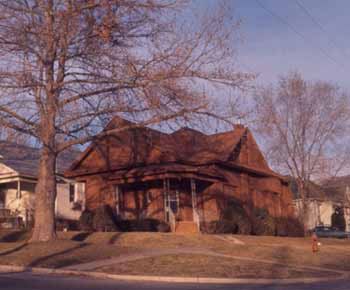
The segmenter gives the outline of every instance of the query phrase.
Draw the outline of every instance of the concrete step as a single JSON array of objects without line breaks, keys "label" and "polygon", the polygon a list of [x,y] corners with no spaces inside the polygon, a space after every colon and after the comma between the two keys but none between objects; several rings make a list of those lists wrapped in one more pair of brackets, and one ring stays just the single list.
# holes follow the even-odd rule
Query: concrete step
[{"label": "concrete step", "polygon": [[178,233],[186,233],[190,234],[199,233],[198,227],[196,223],[191,221],[179,221],[176,223],[175,232]]}]

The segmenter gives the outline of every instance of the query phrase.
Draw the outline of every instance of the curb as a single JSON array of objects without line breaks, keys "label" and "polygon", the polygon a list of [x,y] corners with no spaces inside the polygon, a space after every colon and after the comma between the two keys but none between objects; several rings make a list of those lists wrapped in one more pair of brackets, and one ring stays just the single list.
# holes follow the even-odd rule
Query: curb
[{"label": "curb", "polygon": [[222,278],[200,277],[179,277],[157,276],[127,275],[120,275],[97,272],[92,272],[69,270],[65,270],[33,267],[0,265],[0,273],[32,272],[38,274],[63,275],[70,275],[87,277],[129,281],[134,281],[139,282],[143,281],[152,282],[162,282],[185,283],[215,284],[284,284],[307,283],[311,283],[324,282],[332,280],[338,280],[345,279],[350,277],[350,273],[344,273],[337,277],[307,278],[297,278],[275,279],[268,279],[260,278],[256,279],[252,278]]}]

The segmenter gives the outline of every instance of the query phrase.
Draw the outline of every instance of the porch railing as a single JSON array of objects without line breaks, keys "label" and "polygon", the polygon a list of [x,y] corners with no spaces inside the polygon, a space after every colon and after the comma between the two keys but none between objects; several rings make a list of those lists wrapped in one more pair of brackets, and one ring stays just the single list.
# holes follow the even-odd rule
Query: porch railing
[{"label": "porch railing", "polygon": [[172,209],[171,208],[171,207],[168,208],[169,216],[169,222],[171,230],[171,232],[175,232],[176,228],[176,218],[174,213]]},{"label": "porch railing", "polygon": [[12,216],[11,214],[11,210],[9,209],[4,208],[0,208],[0,218],[7,218]]}]

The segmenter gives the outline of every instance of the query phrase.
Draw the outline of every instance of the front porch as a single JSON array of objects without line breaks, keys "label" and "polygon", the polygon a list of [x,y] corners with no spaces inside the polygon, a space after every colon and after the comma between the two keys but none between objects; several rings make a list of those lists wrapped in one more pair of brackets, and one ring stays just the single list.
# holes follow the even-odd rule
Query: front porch
[{"label": "front porch", "polygon": [[0,228],[15,229],[26,227],[28,226],[28,223],[32,221],[33,210],[34,204],[33,197],[31,193],[34,191],[35,183],[34,179],[22,177],[9,173],[11,174],[2,174],[0,178]]},{"label": "front porch", "polygon": [[119,184],[114,184],[115,192],[115,209],[118,217],[122,220],[130,220],[155,219],[166,223],[169,225],[172,232],[177,232],[196,233],[200,232],[201,219],[202,209],[200,205],[201,194],[202,190],[211,184],[209,182],[193,178],[165,178],[161,179],[157,179],[140,182],[135,182]]}]

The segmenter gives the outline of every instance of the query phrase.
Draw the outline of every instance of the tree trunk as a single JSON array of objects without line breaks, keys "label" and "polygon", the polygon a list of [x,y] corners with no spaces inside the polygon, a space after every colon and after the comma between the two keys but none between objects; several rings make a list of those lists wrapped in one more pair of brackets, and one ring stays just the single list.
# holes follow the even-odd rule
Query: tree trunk
[{"label": "tree trunk", "polygon": [[35,220],[34,229],[30,242],[45,242],[56,239],[55,224],[55,210],[56,188],[56,178],[55,174],[56,168],[56,154],[51,153],[50,149],[44,146],[41,153],[38,181],[35,192]]}]

